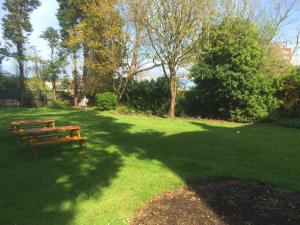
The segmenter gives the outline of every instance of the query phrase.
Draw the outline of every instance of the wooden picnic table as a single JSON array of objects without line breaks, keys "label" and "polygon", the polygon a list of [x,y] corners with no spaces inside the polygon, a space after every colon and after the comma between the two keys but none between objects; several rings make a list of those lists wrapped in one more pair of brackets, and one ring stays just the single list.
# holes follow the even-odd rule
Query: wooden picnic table
[{"label": "wooden picnic table", "polygon": [[54,126],[55,122],[56,121],[52,119],[50,120],[20,120],[12,121],[9,123],[13,126],[18,126],[28,124],[34,124],[39,123],[46,124],[50,124]]},{"label": "wooden picnic table", "polygon": [[79,142],[80,144],[80,149],[83,150],[83,143],[88,139],[84,137],[81,137],[80,132],[80,126],[58,126],[60,127],[38,128],[34,128],[22,130],[23,134],[26,138],[27,149],[31,149],[33,150],[36,157],[38,156],[36,148],[33,148],[34,146],[41,145],[56,143],[69,142],[67,143],[75,142]]},{"label": "wooden picnic table", "polygon": [[74,131],[78,131],[80,130],[80,126],[60,126],[58,127],[52,127],[34,128],[25,129],[21,131],[20,132],[25,136],[38,136],[40,135],[52,133],[62,131],[68,131],[72,132]]},{"label": "wooden picnic table", "polygon": [[[28,129],[46,127],[55,127],[55,124],[56,120],[50,119],[46,120],[20,120],[12,121],[10,122],[11,130],[11,135],[16,137],[17,142],[19,142],[19,139],[22,135],[25,129]],[[28,128],[28,125],[31,125],[30,128]]]}]

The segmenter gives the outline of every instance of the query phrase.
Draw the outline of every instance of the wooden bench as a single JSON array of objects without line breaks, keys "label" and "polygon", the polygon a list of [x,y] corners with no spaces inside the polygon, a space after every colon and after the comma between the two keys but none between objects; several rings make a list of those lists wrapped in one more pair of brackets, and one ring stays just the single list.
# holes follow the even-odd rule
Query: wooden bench
[{"label": "wooden bench", "polygon": [[24,135],[24,131],[29,128],[36,128],[47,127],[45,128],[51,127],[55,127],[55,122],[57,121],[50,119],[52,120],[23,120],[11,121],[10,123],[11,131],[11,135],[15,137],[18,144],[20,137]]},{"label": "wooden bench", "polygon": [[80,150],[83,151],[83,144],[86,142],[87,138],[83,137],[81,137],[80,132],[80,126],[61,126],[61,127],[39,128],[26,129],[24,132],[24,136],[28,137],[27,138],[26,142],[27,146],[27,149],[32,149],[36,157],[38,157],[36,146],[43,145],[53,144],[58,143],[67,143],[78,142],[80,145]]},{"label": "wooden bench", "polygon": [[13,107],[17,107],[19,110],[20,106],[20,101],[15,99],[0,99],[0,106],[4,106],[8,108]]}]

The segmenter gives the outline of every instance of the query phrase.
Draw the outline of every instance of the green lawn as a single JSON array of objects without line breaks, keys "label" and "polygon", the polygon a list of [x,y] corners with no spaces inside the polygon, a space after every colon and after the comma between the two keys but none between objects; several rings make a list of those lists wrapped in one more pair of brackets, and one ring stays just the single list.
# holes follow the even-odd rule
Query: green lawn
[{"label": "green lawn", "polygon": [[[262,181],[286,189],[300,190],[300,131],[296,129],[285,128],[268,125],[242,125],[233,123],[200,121],[179,119],[173,120],[154,117],[116,115],[94,111],[86,112],[71,110],[30,109],[17,112],[0,110],[0,218],[0,224],[7,225],[55,225],[76,224],[80,225],[109,224],[128,224],[137,209],[153,196],[187,182],[197,181],[207,177],[223,177]],[[87,151],[80,155],[78,145],[55,145],[40,147],[38,159],[25,150],[24,144],[17,145],[10,135],[8,127],[9,120],[22,119],[38,119],[58,119],[57,125],[73,124],[82,126],[82,135],[88,137]]]}]

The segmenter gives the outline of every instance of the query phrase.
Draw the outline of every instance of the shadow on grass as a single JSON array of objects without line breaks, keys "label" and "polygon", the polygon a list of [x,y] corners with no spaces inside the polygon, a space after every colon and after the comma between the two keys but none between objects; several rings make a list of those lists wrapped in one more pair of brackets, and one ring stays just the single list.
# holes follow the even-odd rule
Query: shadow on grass
[{"label": "shadow on grass", "polygon": [[[228,177],[249,180],[263,181],[283,187],[300,190],[300,184],[297,180],[299,173],[298,168],[299,156],[297,152],[300,141],[294,139],[295,135],[290,138],[288,130],[285,134],[276,133],[276,129],[270,130],[263,126],[245,126],[238,128],[218,127],[199,122],[191,122],[198,130],[169,135],[151,128],[144,131],[134,132],[129,131],[135,125],[131,123],[121,123],[113,117],[100,115],[94,112],[63,111],[62,113],[42,113],[38,118],[53,118],[59,120],[58,125],[69,124],[81,125],[83,135],[88,137],[88,152],[79,156],[77,147],[73,149],[69,146],[59,147],[52,146],[43,148],[40,152],[40,159],[36,160],[29,154],[17,147],[8,136],[6,128],[8,120],[22,118],[30,119],[36,116],[29,113],[22,115],[8,115],[0,122],[1,130],[0,143],[4,146],[0,154],[0,168],[5,168],[1,174],[1,184],[0,203],[1,209],[0,215],[6,215],[0,218],[0,224],[63,224],[67,224],[73,219],[77,209],[79,199],[90,198],[100,195],[102,189],[109,186],[123,166],[122,155],[133,155],[142,160],[158,160],[188,183],[209,177]],[[118,151],[108,150],[112,146],[116,146]],[[279,141],[286,137],[285,142]]]}]

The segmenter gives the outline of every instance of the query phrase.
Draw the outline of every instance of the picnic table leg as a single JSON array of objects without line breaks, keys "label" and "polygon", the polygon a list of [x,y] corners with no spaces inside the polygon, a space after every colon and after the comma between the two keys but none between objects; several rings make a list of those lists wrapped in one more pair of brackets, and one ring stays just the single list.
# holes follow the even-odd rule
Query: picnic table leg
[{"label": "picnic table leg", "polygon": [[16,129],[15,125],[11,125],[11,136],[14,137],[14,135],[15,137],[14,132]]},{"label": "picnic table leg", "polygon": [[29,151],[31,146],[31,141],[30,137],[27,137],[26,142],[26,150]]},{"label": "picnic table leg", "polygon": [[38,158],[38,155],[37,150],[35,145],[33,148],[32,146],[32,149],[36,158]]},{"label": "picnic table leg", "polygon": [[16,134],[16,143],[19,144],[20,143],[19,139],[20,141],[20,137],[19,134]]},{"label": "picnic table leg", "polygon": [[83,141],[80,141],[80,151],[83,152],[84,152],[84,146],[83,143],[84,145]]}]

